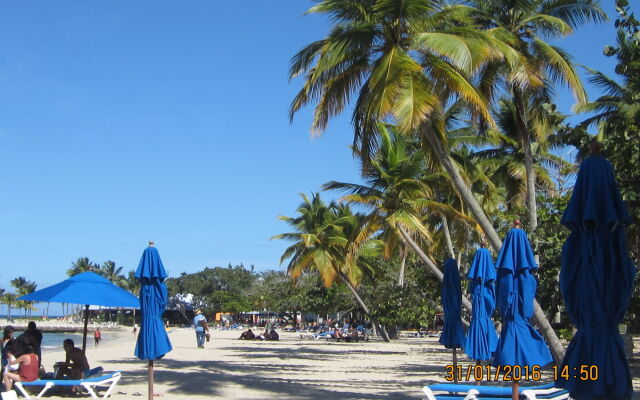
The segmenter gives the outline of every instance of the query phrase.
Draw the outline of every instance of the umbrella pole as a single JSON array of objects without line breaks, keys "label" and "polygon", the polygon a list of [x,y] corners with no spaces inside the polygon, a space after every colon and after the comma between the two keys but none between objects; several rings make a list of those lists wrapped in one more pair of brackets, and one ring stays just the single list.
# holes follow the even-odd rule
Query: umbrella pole
[{"label": "umbrella pole", "polygon": [[[477,359],[479,360],[476,360],[476,366],[481,366],[481,360]],[[480,385],[481,384],[481,380],[476,380],[476,385]],[[482,379],[482,375],[481,373],[481,377]]]},{"label": "umbrella pole", "polygon": [[456,384],[458,383],[457,374],[457,350],[455,346],[453,348],[453,359],[454,375],[454,383]]},{"label": "umbrella pole", "polygon": [[153,360],[149,360],[148,363],[148,399],[151,400],[153,399],[154,395],[153,391],[154,381]]},{"label": "umbrella pole", "polygon": [[88,329],[88,315],[89,305],[85,305],[84,316],[84,322],[83,337],[82,350],[83,354],[85,354]]},{"label": "umbrella pole", "polygon": [[512,384],[512,400],[518,400],[519,398],[519,388],[518,381],[514,380]]}]

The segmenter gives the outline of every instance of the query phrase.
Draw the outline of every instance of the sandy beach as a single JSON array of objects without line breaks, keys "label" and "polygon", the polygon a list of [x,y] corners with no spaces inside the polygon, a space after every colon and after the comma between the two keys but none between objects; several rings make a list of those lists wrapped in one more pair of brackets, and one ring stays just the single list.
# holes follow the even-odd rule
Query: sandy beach
[{"label": "sandy beach", "polygon": [[[424,399],[421,388],[424,384],[444,381],[445,365],[451,364],[451,353],[437,343],[437,338],[405,338],[387,343],[377,340],[361,343],[339,343],[301,339],[298,333],[282,333],[279,342],[237,341],[240,331],[212,331],[212,339],[204,349],[197,349],[193,329],[173,329],[169,332],[174,349],[162,360],[156,362],[156,391],[164,399],[367,399]],[[147,377],[146,362],[133,357],[135,342],[132,334],[124,332],[96,348],[90,337],[87,355],[92,367],[100,365],[107,371],[122,371],[123,377],[111,398],[115,399],[147,398]],[[63,359],[64,353],[60,351],[48,351],[43,356],[45,366],[50,367],[55,361]],[[632,363],[635,390],[640,392],[640,375],[637,360]],[[637,337],[635,359],[638,360],[640,343]],[[465,366],[470,363],[463,354],[460,361]],[[549,379],[551,374],[545,371],[544,378]]]}]

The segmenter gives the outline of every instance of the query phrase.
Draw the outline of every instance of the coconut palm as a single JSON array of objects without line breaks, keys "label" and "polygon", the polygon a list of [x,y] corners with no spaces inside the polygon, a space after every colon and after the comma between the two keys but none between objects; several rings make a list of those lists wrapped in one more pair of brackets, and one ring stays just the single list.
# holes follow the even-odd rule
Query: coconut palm
[{"label": "coconut palm", "polygon": [[82,273],[91,271],[95,272],[100,270],[100,266],[91,261],[90,261],[88,257],[79,257],[76,261],[72,263],[71,267],[67,271],[67,276],[73,276]]},{"label": "coconut palm", "polygon": [[1,303],[6,305],[7,307],[7,316],[8,320],[12,320],[11,314],[11,310],[13,305],[16,304],[16,300],[17,296],[13,293],[8,292],[4,292],[0,298]]},{"label": "coconut palm", "polygon": [[139,294],[140,284],[139,280],[135,276],[135,270],[130,270],[121,282],[120,286],[137,296]]},{"label": "coconut palm", "polygon": [[[314,270],[318,272],[325,286],[330,287],[336,281],[343,283],[349,290],[366,315],[370,315],[370,310],[356,290],[360,279],[366,269],[370,269],[371,265],[367,262],[367,258],[376,255],[379,250],[376,242],[361,234],[362,226],[362,216],[351,212],[348,206],[331,203],[327,204],[323,202],[318,194],[312,194],[311,198],[301,193],[303,203],[296,209],[299,215],[295,218],[283,216],[279,217],[293,228],[294,232],[285,233],[272,237],[293,242],[282,255],[281,262],[289,260],[287,271],[292,279],[298,279],[305,271]],[[389,340],[386,330],[381,329],[384,340]],[[377,321],[371,320],[377,325]]]},{"label": "coconut palm", "polygon": [[122,286],[122,282],[125,278],[123,274],[122,275],[123,267],[116,267],[116,262],[108,260],[103,263],[99,270],[100,275],[104,276],[106,278],[111,282],[117,285]]},{"label": "coconut palm", "polygon": [[[15,288],[16,292],[16,297],[24,296],[35,291],[37,287],[36,283],[28,280],[24,277],[20,276],[11,280],[10,284]],[[25,315],[30,312],[34,310],[33,302],[27,301],[16,301],[16,305],[20,308],[24,309]]]},{"label": "coconut palm", "polygon": [[498,89],[506,85],[513,100],[514,114],[514,123],[518,133],[518,142],[522,150],[526,181],[527,206],[530,231],[537,227],[536,199],[536,171],[532,146],[532,142],[544,140],[545,131],[536,131],[531,129],[532,122],[539,116],[536,112],[542,103],[549,103],[554,83],[561,83],[569,87],[578,103],[585,103],[587,99],[586,93],[569,55],[559,47],[549,44],[546,40],[566,36],[575,28],[589,22],[599,22],[607,20],[606,13],[600,8],[598,0],[470,0],[469,3],[474,6],[474,21],[494,38],[515,50],[523,56],[523,62],[515,64],[503,63],[489,63],[482,72],[483,86],[487,98],[491,98]]}]

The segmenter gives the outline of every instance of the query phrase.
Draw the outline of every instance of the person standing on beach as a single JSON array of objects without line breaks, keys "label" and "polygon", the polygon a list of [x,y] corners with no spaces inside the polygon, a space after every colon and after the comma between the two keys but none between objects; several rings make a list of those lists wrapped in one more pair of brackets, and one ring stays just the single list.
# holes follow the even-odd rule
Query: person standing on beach
[{"label": "person standing on beach", "polygon": [[37,327],[35,321],[30,321],[28,324],[27,329],[19,338],[23,343],[33,348],[34,352],[38,356],[39,365],[42,365],[41,352],[41,344],[43,339],[43,335],[41,331]]},{"label": "person standing on beach", "polygon": [[97,347],[102,338],[101,336],[101,332],[99,328],[97,328],[94,334],[95,346]]},{"label": "person standing on beach", "polygon": [[195,309],[195,316],[193,320],[193,324],[195,328],[197,343],[198,348],[204,348],[205,339],[209,329],[205,316],[202,313],[200,309]]}]

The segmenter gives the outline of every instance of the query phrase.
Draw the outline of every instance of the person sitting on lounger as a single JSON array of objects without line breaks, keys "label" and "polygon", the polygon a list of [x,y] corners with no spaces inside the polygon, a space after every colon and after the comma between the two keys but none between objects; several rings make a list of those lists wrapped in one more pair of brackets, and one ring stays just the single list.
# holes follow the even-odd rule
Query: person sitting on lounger
[{"label": "person sitting on lounger", "polygon": [[332,337],[335,339],[339,339],[343,338],[343,335],[340,329],[341,328],[336,327],[334,330]]},{"label": "person sitting on lounger", "polygon": [[22,354],[13,354],[15,347],[7,349],[8,358],[11,360],[8,365],[18,365],[17,372],[5,371],[3,378],[3,383],[6,391],[11,390],[14,382],[31,382],[37,380],[39,376],[39,361],[37,356],[34,352],[33,346],[24,346]]},{"label": "person sitting on lounger", "polygon": [[256,338],[254,333],[253,333],[251,329],[246,330],[248,331],[242,333],[239,339],[242,340],[253,340]]},{"label": "person sitting on lounger", "polygon": [[63,347],[66,353],[66,360],[63,362],[57,362],[56,365],[59,368],[55,379],[83,379],[90,369],[90,367],[86,357],[82,350],[76,347],[72,339],[65,339],[63,343]]}]

